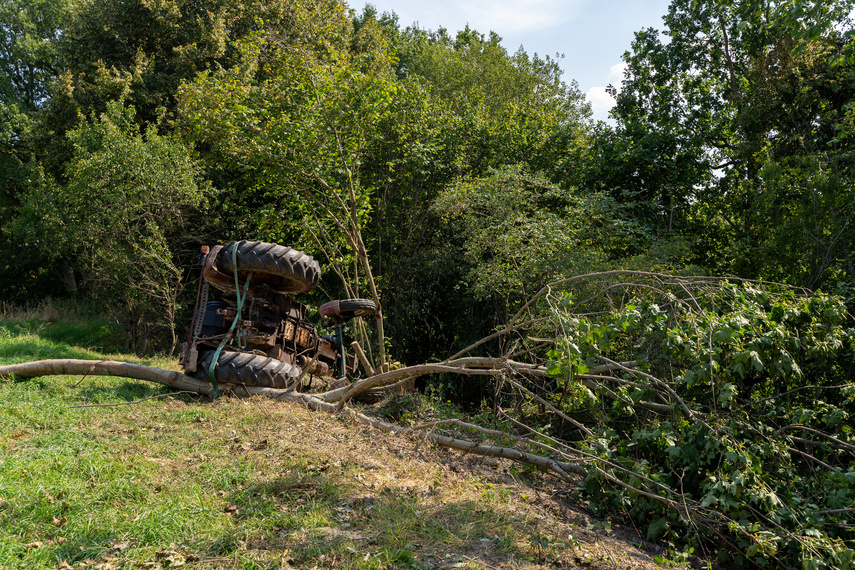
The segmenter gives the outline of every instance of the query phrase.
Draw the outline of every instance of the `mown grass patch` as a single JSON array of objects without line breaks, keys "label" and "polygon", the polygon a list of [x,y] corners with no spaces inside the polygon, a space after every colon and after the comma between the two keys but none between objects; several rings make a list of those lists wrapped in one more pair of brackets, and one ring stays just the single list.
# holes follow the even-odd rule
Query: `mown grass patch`
[{"label": "mown grass patch", "polygon": [[[35,383],[0,383],[4,436],[0,451],[6,459],[0,469],[0,529],[0,566],[11,568],[55,568],[64,562],[74,566],[91,560],[118,566],[152,562],[168,555],[212,567],[279,568],[285,556],[293,565],[315,567],[318,560],[354,568],[420,567],[415,551],[427,547],[458,548],[485,538],[487,525],[499,521],[486,505],[462,503],[439,506],[388,485],[366,494],[353,476],[365,469],[357,463],[330,460],[322,449],[295,449],[271,438],[271,414],[285,421],[285,413],[232,400],[200,404],[189,399],[153,400],[115,408],[69,408],[76,402],[87,400],[86,390],[71,395],[63,380],[51,379]],[[98,401],[119,403],[142,394],[123,385],[111,393],[102,385]]]},{"label": "mown grass patch", "polygon": [[[599,568],[595,549],[585,555],[560,536],[567,534],[567,522],[557,522],[532,497],[537,493],[516,478],[512,467],[487,471],[492,479],[476,474],[480,463],[467,464],[459,455],[442,452],[421,442],[380,433],[340,417],[314,413],[295,405],[259,398],[210,400],[141,381],[97,376],[0,379],[0,567],[28,569],[85,568],[316,568],[381,569],[575,567],[578,560]],[[118,359],[177,369],[174,359],[140,359],[85,347],[85,324],[63,341],[44,336],[44,328],[0,321],[0,365],[43,358]],[[556,537],[546,558],[541,536]]]}]

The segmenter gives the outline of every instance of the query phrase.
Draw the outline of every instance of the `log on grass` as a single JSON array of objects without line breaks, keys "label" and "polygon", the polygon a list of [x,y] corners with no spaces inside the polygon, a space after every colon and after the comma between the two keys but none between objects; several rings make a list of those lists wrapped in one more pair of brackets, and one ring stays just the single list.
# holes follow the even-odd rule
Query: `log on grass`
[{"label": "log on grass", "polygon": [[107,360],[51,359],[4,366],[0,366],[0,379],[13,375],[23,379],[54,375],[94,375],[123,377],[153,382],[173,387],[182,390],[194,391],[202,394],[209,395],[213,394],[213,388],[210,383],[173,371],[136,364]]}]

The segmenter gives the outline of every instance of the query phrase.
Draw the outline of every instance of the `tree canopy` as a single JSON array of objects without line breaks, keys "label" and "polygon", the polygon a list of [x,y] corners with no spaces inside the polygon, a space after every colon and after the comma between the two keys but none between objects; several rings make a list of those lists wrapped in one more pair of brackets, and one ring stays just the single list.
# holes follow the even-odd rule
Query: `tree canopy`
[{"label": "tree canopy", "polygon": [[[815,33],[823,18],[836,21],[846,15],[846,3],[819,3],[810,10],[786,2],[768,6],[747,2],[693,2],[676,0],[669,8],[663,33],[650,29],[639,32],[626,59],[628,66],[615,109],[618,138],[637,141],[626,163],[640,174],[631,190],[634,196],[653,202],[691,225],[688,230],[704,241],[708,253],[699,262],[716,270],[814,287],[851,278],[851,184],[852,143],[839,133],[854,92],[852,63],[839,56],[849,50],[850,37],[841,29],[829,27],[824,35]],[[698,221],[708,229],[699,233]],[[638,149],[647,149],[648,155],[639,155]]]}]

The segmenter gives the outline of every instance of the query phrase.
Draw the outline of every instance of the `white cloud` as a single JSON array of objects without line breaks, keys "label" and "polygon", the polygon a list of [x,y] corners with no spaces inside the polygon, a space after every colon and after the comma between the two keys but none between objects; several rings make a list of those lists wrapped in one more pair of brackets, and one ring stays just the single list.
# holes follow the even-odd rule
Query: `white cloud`
[{"label": "white cloud", "polygon": [[[606,91],[606,87],[596,86],[590,88],[586,94],[586,99],[591,105],[594,120],[599,120],[610,121],[608,114],[615,104],[615,99]],[[624,62],[620,62],[610,67],[608,77],[608,83],[614,86],[619,93],[621,86],[621,82],[628,64]]]},{"label": "white cloud", "polygon": [[619,83],[624,77],[624,73],[628,67],[626,62],[621,62],[611,66],[609,74],[609,79],[611,83],[619,85]]},{"label": "white cloud", "polygon": [[591,104],[592,111],[595,119],[602,120],[606,120],[608,113],[615,104],[615,100],[606,91],[606,87],[592,87],[587,91],[586,96],[587,101]]}]

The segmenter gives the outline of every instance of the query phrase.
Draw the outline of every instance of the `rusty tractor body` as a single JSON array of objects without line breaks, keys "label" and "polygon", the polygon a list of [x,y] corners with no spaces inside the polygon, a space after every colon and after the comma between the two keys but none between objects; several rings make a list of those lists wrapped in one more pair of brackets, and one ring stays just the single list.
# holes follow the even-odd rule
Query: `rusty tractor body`
[{"label": "rusty tractor body", "polygon": [[243,240],[203,250],[199,290],[189,339],[184,345],[180,362],[186,374],[209,380],[216,386],[218,382],[284,388],[293,386],[306,375],[341,378],[356,371],[356,358],[345,354],[341,334],[341,324],[356,316],[363,316],[374,312],[374,302],[362,299],[332,301],[321,306],[320,312],[328,324],[336,327],[336,335],[321,335],[316,325],[307,319],[307,307],[294,299],[293,295],[310,291],[317,285],[321,273],[317,261],[300,251],[276,244]]}]

